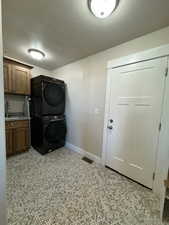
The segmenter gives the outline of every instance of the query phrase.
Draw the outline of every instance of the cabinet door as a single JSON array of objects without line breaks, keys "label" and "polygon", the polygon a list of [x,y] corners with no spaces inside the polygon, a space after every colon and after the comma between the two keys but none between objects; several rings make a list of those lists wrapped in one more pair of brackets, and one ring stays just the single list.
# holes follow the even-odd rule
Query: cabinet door
[{"label": "cabinet door", "polygon": [[12,92],[12,72],[11,74],[12,70],[11,72],[12,66],[8,63],[4,62],[3,66],[4,76],[4,87],[5,93],[8,93]]},{"label": "cabinet door", "polygon": [[31,95],[30,94],[30,70],[26,68],[20,66],[12,65],[12,70],[13,86],[13,92],[17,94]]},{"label": "cabinet door", "polygon": [[13,154],[14,154],[13,147],[13,129],[6,129],[6,155],[9,156]]},{"label": "cabinet door", "polygon": [[19,153],[27,151],[29,147],[29,129],[27,128],[18,128],[14,129],[14,148],[17,154],[18,153]]}]

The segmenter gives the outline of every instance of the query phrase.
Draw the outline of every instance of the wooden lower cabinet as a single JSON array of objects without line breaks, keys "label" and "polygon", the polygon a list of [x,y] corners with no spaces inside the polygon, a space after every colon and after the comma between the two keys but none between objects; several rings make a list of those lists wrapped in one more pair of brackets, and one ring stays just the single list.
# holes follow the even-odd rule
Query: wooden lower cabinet
[{"label": "wooden lower cabinet", "polygon": [[28,138],[28,129],[26,128],[16,128],[18,129],[14,129],[14,144],[16,153],[24,152],[28,149],[29,145]]},{"label": "wooden lower cabinet", "polygon": [[6,152],[7,156],[9,156],[27,151],[28,151],[29,147],[30,147],[29,142],[29,122],[27,121],[8,121],[10,122],[6,122]]},{"label": "wooden lower cabinet", "polygon": [[13,154],[13,130],[11,129],[6,129],[6,150],[7,156],[9,156]]}]

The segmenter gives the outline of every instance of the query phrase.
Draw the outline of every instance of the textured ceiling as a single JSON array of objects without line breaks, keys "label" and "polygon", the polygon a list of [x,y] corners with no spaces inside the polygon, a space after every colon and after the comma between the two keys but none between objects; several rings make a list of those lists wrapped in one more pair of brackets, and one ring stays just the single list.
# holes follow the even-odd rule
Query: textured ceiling
[{"label": "textured ceiling", "polygon": [[[87,4],[87,0],[9,0],[3,0],[3,28],[4,54],[17,59],[51,70],[79,59],[109,48],[120,44],[145,34],[151,32],[169,25],[169,0],[121,0],[117,9],[109,18],[103,20],[95,18],[88,9]],[[30,48],[37,48],[44,51],[46,54],[46,58],[41,61],[32,60],[26,50]]]}]

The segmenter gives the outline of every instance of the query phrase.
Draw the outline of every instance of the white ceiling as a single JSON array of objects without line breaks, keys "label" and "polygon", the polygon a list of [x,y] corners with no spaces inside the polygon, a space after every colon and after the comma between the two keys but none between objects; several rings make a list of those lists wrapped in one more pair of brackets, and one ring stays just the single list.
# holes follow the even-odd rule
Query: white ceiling
[{"label": "white ceiling", "polygon": [[[109,48],[130,40],[145,34],[169,25],[169,0],[121,0],[117,9],[109,18],[103,20],[94,17],[87,8],[87,0],[3,0],[3,28],[4,54],[17,59],[51,70],[79,59]],[[27,52],[28,48],[38,48],[46,53],[46,57],[43,61],[38,61],[31,59]]]}]

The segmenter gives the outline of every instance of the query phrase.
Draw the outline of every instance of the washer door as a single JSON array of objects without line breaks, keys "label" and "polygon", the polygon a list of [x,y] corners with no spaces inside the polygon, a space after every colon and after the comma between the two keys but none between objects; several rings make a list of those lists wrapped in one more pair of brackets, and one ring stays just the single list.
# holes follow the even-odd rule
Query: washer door
[{"label": "washer door", "polygon": [[52,83],[50,83],[46,85],[44,89],[44,98],[47,104],[51,106],[55,107],[60,104],[64,101],[65,101],[65,92],[63,86],[62,86],[58,84]]},{"label": "washer door", "polygon": [[65,121],[63,120],[60,121],[50,122],[45,131],[45,137],[48,143],[55,143],[65,138],[66,132],[66,128]]}]

